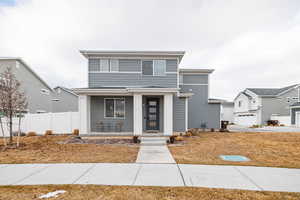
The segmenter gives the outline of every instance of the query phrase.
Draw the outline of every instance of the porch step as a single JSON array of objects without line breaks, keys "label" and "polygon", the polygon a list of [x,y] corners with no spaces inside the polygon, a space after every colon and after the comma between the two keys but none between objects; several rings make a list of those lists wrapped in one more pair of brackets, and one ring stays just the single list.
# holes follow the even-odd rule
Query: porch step
[{"label": "porch step", "polygon": [[141,136],[143,137],[140,137],[142,147],[143,146],[155,146],[166,145],[167,141],[168,138],[166,137],[147,137]]}]

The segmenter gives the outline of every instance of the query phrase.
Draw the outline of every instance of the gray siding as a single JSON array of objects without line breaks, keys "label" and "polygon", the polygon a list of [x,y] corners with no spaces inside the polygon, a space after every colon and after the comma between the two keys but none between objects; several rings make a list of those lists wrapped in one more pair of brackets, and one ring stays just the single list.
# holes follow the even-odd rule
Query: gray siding
[{"label": "gray siding", "polygon": [[188,103],[188,128],[200,128],[202,123],[206,124],[207,129],[208,128],[220,128],[220,104],[208,104],[208,86],[206,85],[193,85],[195,86],[189,85],[185,85],[181,86],[181,91],[186,92],[191,92],[195,94],[193,96],[189,98]]},{"label": "gray siding", "polygon": [[291,111],[291,124],[294,125],[296,124],[296,112],[300,112],[300,108],[293,108]]},{"label": "gray siding", "polygon": [[[116,123],[121,122],[123,122],[123,125],[122,132],[132,132],[133,130],[133,97],[129,96],[124,97],[125,99],[125,119],[108,119],[104,118],[104,98],[114,98],[111,96],[92,96],[91,99],[91,127],[91,131],[94,132],[98,132],[102,131],[97,128],[97,123],[102,122],[107,125],[108,124],[109,124],[113,127]],[[105,133],[106,131],[111,132],[115,132],[115,131],[114,127],[109,130],[104,129]],[[115,98],[123,98],[119,96],[118,96]]]},{"label": "gray siding", "polygon": [[121,86],[125,87],[127,86],[131,87],[141,86],[139,87],[148,86],[157,86],[175,88],[177,87],[177,75],[175,74],[168,74],[165,76],[144,76],[140,73],[89,73],[89,87],[93,87],[114,86]]},{"label": "gray siding", "polygon": [[269,120],[272,114],[285,115],[290,115],[290,105],[291,105],[297,101],[298,100],[292,100],[292,98],[290,102],[287,102],[287,97],[297,97],[298,95],[297,91],[299,90],[295,89],[288,92],[277,98],[265,98],[267,97],[262,98],[262,119],[261,123],[264,124],[265,124],[267,120]]},{"label": "gray siding", "polygon": [[176,132],[182,132],[186,131],[185,122],[185,114],[186,106],[185,108],[186,99],[184,98],[179,98],[175,96],[173,98],[173,130]]},{"label": "gray siding", "polygon": [[208,76],[207,74],[203,74],[191,75],[184,74],[183,77],[183,83],[186,84],[208,84]]},{"label": "gray siding", "polygon": [[52,98],[60,100],[58,101],[53,101],[52,104],[52,112],[77,112],[78,110],[78,96],[71,94],[62,89],[60,93],[57,92],[57,88],[54,93]]},{"label": "gray siding", "polygon": [[122,72],[141,72],[141,60],[133,59],[120,59],[119,62],[119,71]]},{"label": "gray siding", "polygon": [[[25,92],[25,94],[27,97],[28,104],[28,108],[30,113],[36,113],[38,109],[39,110],[42,110],[46,112],[51,112],[52,108],[52,101],[51,103],[52,95],[50,89],[33,74],[21,63],[20,63],[18,69],[16,66],[16,61],[14,60],[0,60],[0,73],[2,73],[8,67],[12,67],[13,71],[13,72],[18,80],[20,81],[21,85],[21,90]],[[41,89],[45,89],[49,90],[50,94],[49,95],[43,94],[41,93]]]},{"label": "gray siding", "polygon": [[[141,86],[139,87],[151,86],[155,86],[175,88],[177,87],[177,73],[167,73],[170,72],[177,72],[177,60],[167,60],[167,64],[166,69],[167,74],[164,76],[145,76],[141,74],[141,60],[133,59],[119,59],[119,72],[133,72],[131,73],[113,73],[89,72],[89,87],[117,86],[125,86],[134,87]],[[100,67],[99,66],[99,59],[89,59],[89,71],[98,71]]]}]

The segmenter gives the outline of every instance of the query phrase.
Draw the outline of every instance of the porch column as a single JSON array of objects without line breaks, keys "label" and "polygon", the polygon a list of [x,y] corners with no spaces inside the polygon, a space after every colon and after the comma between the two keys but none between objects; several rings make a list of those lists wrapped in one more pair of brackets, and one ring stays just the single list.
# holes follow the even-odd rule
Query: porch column
[{"label": "porch column", "polygon": [[134,115],[133,119],[134,129],[134,134],[135,136],[139,136],[142,135],[143,129],[143,124],[142,107],[142,95],[140,94],[134,94],[133,111],[133,115]]},{"label": "porch column", "polygon": [[164,97],[164,135],[170,136],[173,135],[173,94],[165,94]]},{"label": "porch column", "polygon": [[79,121],[80,119],[79,126],[80,134],[89,134],[90,132],[90,96],[86,95],[79,95],[79,100],[78,104],[79,108]]}]

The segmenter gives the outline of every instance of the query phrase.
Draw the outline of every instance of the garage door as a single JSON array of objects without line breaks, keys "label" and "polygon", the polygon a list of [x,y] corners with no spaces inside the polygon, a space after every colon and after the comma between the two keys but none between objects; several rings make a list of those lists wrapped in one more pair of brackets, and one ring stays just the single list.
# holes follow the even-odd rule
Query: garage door
[{"label": "garage door", "polygon": [[300,127],[300,112],[296,112],[296,119],[295,117],[296,121],[296,126],[299,127]]},{"label": "garage door", "polygon": [[257,116],[254,114],[243,115],[239,114],[241,115],[236,115],[235,118],[235,124],[239,125],[248,126],[256,125],[257,123]]}]

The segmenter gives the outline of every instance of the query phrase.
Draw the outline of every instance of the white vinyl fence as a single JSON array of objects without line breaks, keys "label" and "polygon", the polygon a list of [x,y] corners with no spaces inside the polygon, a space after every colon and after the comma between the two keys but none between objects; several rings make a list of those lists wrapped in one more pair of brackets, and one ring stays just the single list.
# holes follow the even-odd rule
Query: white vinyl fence
[{"label": "white vinyl fence", "polygon": [[[30,131],[36,132],[38,134],[44,134],[46,130],[51,130],[56,134],[62,134],[71,133],[75,129],[79,129],[79,113],[77,112],[63,112],[59,113],[53,113],[31,114],[26,114],[21,120],[21,131],[27,133]],[[18,119],[14,117],[13,122],[13,131],[18,131]],[[8,128],[8,124],[4,121],[4,128],[5,136],[8,136],[9,134]],[[2,131],[0,136],[1,137],[2,135]]]},{"label": "white vinyl fence", "polygon": [[282,124],[286,126],[291,126],[291,116],[286,116],[272,115],[271,118],[271,120],[278,120],[280,125],[281,124]]}]

